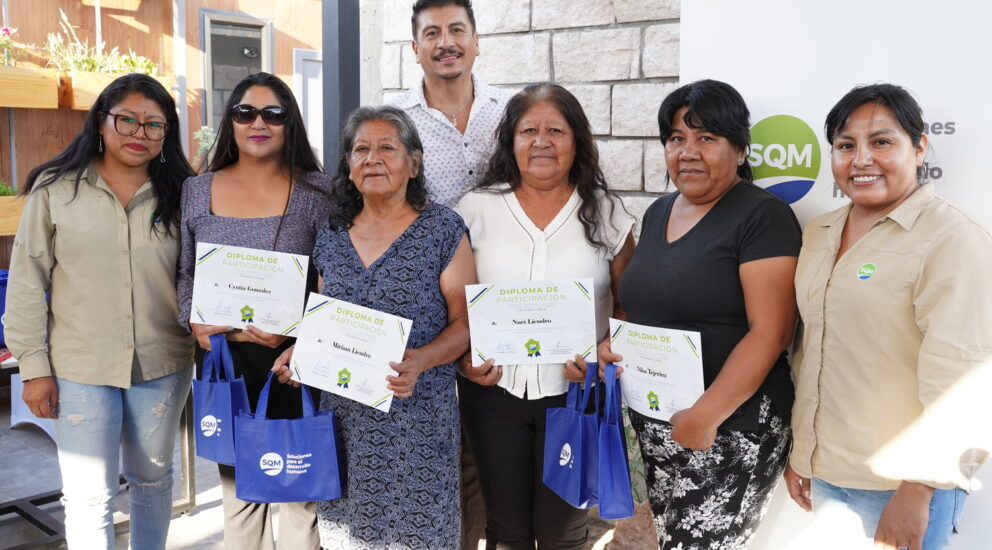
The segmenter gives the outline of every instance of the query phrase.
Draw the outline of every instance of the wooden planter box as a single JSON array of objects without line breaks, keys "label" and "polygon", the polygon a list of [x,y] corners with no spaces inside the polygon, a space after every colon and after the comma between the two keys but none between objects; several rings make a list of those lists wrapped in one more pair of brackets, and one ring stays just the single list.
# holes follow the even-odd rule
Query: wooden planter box
[{"label": "wooden planter box", "polygon": [[59,107],[60,72],[52,69],[43,69],[0,66],[0,107],[54,109]]},{"label": "wooden planter box", "polygon": [[0,196],[0,237],[5,236],[13,236],[16,232],[18,227],[25,202],[25,199],[20,196]]},{"label": "wooden planter box", "polygon": [[[61,106],[78,110],[89,110],[103,89],[122,74],[115,74],[84,72],[73,72],[68,74],[69,89],[65,96],[69,102]],[[172,79],[165,76],[152,76],[171,92]]]}]

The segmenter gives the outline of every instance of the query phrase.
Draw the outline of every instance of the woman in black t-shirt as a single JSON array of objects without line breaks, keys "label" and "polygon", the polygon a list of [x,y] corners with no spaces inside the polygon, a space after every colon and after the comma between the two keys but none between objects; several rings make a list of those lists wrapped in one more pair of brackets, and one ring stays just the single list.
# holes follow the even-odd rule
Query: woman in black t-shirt
[{"label": "woman in black t-shirt", "polygon": [[[788,421],[794,394],[784,351],[791,341],[796,317],[793,281],[802,232],[790,208],[776,197],[751,183],[747,155],[750,115],[741,95],[728,84],[706,79],[679,88],[664,100],[657,115],[670,178],[678,192],[657,199],[644,216],[641,239],[619,286],[620,302],[627,320],[637,324],[701,332],[705,393],[689,408],[674,413],[668,423],[630,412],[646,465],[647,480],[661,548],[697,548],[746,549],[785,464],[791,440]],[[602,363],[621,359],[610,351],[608,338],[598,348]]]}]

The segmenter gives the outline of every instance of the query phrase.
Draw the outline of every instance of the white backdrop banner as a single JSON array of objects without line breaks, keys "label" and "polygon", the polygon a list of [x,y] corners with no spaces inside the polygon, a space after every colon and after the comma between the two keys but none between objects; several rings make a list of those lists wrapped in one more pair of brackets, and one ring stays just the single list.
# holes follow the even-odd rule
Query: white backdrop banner
[{"label": "white backdrop banner", "polygon": [[[824,138],[823,125],[827,112],[847,91],[859,84],[890,82],[907,88],[921,104],[931,145],[926,168],[939,194],[992,228],[992,185],[988,181],[992,124],[992,55],[992,3],[954,0],[940,3],[929,0],[754,0],[681,0],[681,83],[707,78],[725,81],[741,91],[752,113],[752,150],[749,158],[757,182],[791,204],[803,225],[816,215],[839,207],[848,202],[835,185],[830,169],[830,149]],[[781,485],[751,550],[780,550],[793,544],[810,519],[788,499]],[[948,550],[984,550],[992,539],[992,489],[971,495],[958,535],[953,540]],[[992,483],[990,468],[986,466],[978,476]]]},{"label": "white backdrop banner", "polygon": [[822,129],[827,111],[854,85],[885,82],[902,85],[913,93],[922,106],[932,149],[927,162],[928,173],[941,195],[974,215],[986,225],[992,227],[992,186],[985,180],[989,172],[989,133],[992,129],[992,35],[988,27],[992,14],[992,4],[984,2],[913,0],[833,0],[825,3],[812,0],[683,0],[681,26],[681,81],[685,83],[708,77],[728,82],[743,94],[751,110],[755,146],[749,159],[756,172],[756,181],[792,204],[804,224],[815,214],[841,206],[847,201],[834,186],[829,164],[830,151]]}]

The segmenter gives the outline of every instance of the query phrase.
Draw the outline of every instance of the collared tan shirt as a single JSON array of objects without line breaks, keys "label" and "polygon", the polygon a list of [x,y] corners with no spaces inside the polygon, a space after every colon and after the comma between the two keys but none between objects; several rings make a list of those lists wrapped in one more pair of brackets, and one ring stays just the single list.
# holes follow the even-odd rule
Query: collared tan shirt
[{"label": "collared tan shirt", "polygon": [[[867,462],[920,416],[941,394],[972,368],[992,364],[992,237],[986,229],[936,195],[932,184],[925,184],[873,227],[838,260],[837,254],[850,205],[818,217],[806,226],[796,277],[797,300],[803,328],[793,366],[796,390],[793,418],[794,444],[790,462],[798,474],[847,488],[877,490],[895,490],[902,480],[884,478],[873,474]],[[952,488],[954,483],[916,479],[939,488]]]},{"label": "collared tan shirt", "polygon": [[[20,364],[21,376],[26,380],[52,375],[78,383],[128,388],[134,382],[156,379],[192,365],[192,338],[176,321],[178,310],[175,284],[179,251],[178,228],[167,237],[158,222],[152,230],[152,214],[157,203],[149,180],[143,184],[125,209],[91,164],[80,181],[74,198],[74,173],[30,193],[15,238],[8,284],[4,338]],[[51,291],[50,301],[46,304],[45,291]]]}]

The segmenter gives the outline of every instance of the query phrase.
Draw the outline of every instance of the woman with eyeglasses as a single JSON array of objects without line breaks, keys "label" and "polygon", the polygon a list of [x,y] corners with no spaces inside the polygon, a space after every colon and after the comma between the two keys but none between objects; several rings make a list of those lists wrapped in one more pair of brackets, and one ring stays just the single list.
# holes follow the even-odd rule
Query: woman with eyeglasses
[{"label": "woman with eyeglasses", "polygon": [[[190,314],[197,242],[205,242],[307,255],[312,253],[317,232],[328,222],[330,180],[324,173],[309,144],[300,110],[290,90],[278,77],[262,72],[246,76],[233,88],[223,114],[208,171],[185,182],[182,195],[181,250],[179,269],[180,323],[189,327],[197,341],[197,364],[202,366],[203,351],[210,349],[209,335],[226,332],[237,375],[244,377],[250,404],[253,409],[275,359],[296,340],[263,331],[250,325],[244,330],[190,323]],[[274,549],[270,505],[237,500],[235,493],[235,468],[219,464],[225,516],[225,542],[227,549]],[[285,503],[280,506],[279,548],[319,549],[315,503]],[[302,414],[300,390],[281,384],[272,385],[267,409],[269,418],[296,418]],[[316,277],[312,268],[307,290],[316,290]]]},{"label": "woman with eyeglasses", "polygon": [[24,385],[22,397],[36,417],[55,419],[67,542],[70,549],[114,549],[115,537],[110,500],[119,490],[119,455],[130,490],[130,548],[165,549],[172,508],[172,458],[179,417],[189,390],[193,346],[191,337],[177,324],[176,264],[179,253],[180,192],[182,181],[194,173],[180,148],[180,130],[174,100],[163,86],[147,75],[131,74],[118,78],[102,91],[86,117],[81,131],[59,155],[29,172],[22,192],[27,198],[12,254],[4,333],[7,344],[19,361]]}]

